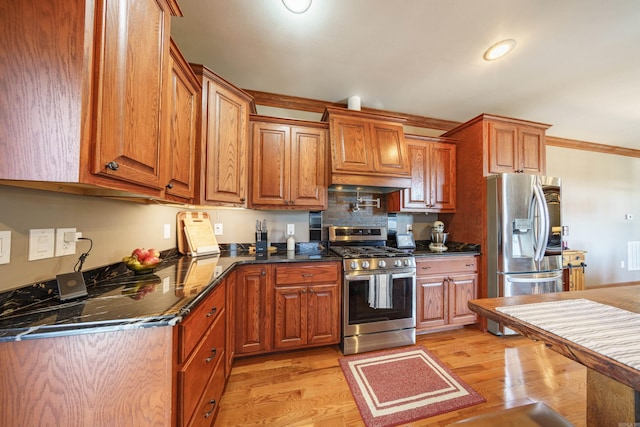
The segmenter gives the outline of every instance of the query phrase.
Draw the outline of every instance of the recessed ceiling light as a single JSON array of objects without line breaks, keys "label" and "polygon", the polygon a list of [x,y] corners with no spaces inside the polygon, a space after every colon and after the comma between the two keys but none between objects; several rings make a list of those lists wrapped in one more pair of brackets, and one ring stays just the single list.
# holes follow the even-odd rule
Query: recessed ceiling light
[{"label": "recessed ceiling light", "polygon": [[499,42],[493,45],[484,53],[483,58],[488,61],[496,60],[502,57],[515,48],[516,41],[512,39],[507,39]]},{"label": "recessed ceiling light", "polygon": [[288,10],[294,13],[299,14],[306,12],[311,6],[312,0],[282,0],[283,3]]}]

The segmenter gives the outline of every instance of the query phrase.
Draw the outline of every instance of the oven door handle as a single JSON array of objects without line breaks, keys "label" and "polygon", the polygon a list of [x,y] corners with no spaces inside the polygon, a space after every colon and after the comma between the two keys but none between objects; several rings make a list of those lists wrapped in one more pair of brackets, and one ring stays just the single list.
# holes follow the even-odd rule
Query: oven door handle
[{"label": "oven door handle", "polygon": [[352,274],[346,274],[345,276],[345,280],[350,281],[366,281],[364,280],[371,282],[375,280],[376,275],[374,274],[363,274],[356,273]]}]

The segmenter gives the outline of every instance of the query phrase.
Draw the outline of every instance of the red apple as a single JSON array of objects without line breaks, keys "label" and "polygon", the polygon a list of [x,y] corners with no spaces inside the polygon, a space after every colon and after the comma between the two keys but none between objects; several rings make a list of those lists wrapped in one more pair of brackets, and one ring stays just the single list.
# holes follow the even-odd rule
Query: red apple
[{"label": "red apple", "polygon": [[158,257],[154,256],[150,255],[152,256],[149,256],[142,261],[142,265],[152,265],[156,264],[160,262],[160,260]]},{"label": "red apple", "polygon": [[150,248],[148,251],[150,255],[151,256],[159,258],[160,257],[160,253],[157,249],[153,248]]},{"label": "red apple", "polygon": [[138,259],[138,261],[143,262],[148,256],[149,258],[149,251],[143,248],[137,248],[132,252],[132,256]]}]

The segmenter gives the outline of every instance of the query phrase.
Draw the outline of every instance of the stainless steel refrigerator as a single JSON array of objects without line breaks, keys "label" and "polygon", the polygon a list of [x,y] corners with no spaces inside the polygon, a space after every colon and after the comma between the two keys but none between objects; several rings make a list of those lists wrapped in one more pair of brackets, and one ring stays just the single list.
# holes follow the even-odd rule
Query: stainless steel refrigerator
[{"label": "stainless steel refrigerator", "polygon": [[[501,174],[487,177],[487,229],[488,297],[501,297],[562,291],[562,251],[561,178],[522,174]],[[495,334],[517,334],[512,330],[492,321],[488,321],[488,330]]]}]

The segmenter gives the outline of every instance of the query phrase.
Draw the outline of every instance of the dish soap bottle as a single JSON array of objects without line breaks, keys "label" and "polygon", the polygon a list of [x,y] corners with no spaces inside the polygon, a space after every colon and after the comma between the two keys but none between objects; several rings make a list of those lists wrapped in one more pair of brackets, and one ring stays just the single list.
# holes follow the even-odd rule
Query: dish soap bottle
[{"label": "dish soap bottle", "polygon": [[293,234],[290,234],[288,238],[287,239],[287,251],[290,252],[295,252],[295,239]]}]

